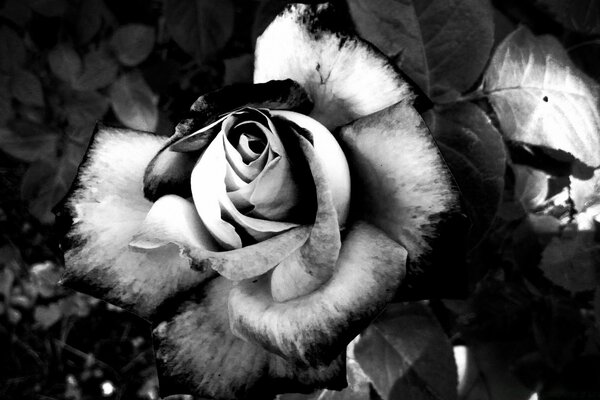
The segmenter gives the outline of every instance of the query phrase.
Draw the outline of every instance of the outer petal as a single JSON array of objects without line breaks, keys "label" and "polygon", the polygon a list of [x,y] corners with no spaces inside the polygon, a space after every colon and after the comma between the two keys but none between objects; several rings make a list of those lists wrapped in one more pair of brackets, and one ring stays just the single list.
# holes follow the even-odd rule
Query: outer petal
[{"label": "outer petal", "polygon": [[96,133],[85,161],[80,168],[76,182],[59,215],[59,219],[71,220],[73,224],[66,237],[64,284],[130,310],[146,318],[150,318],[157,308],[170,298],[199,284],[212,273],[199,273],[190,269],[188,259],[180,257],[178,247],[174,245],[166,246],[159,251],[146,254],[131,251],[128,245],[133,236],[137,233],[152,205],[144,198],[142,190],[142,179],[146,165],[164,143],[163,138],[140,132],[100,127]]},{"label": "outer petal", "polygon": [[281,303],[274,302],[271,296],[268,279],[245,281],[234,287],[229,298],[229,313],[233,331],[236,335],[259,344],[296,364],[312,366],[326,365],[337,357],[351,340],[364,329],[392,298],[405,273],[406,250],[380,230],[368,224],[360,222],[351,228],[343,244],[336,270],[330,280],[319,289],[311,294]]},{"label": "outer petal", "polygon": [[255,70],[254,81],[260,83],[275,79],[291,78],[302,85],[314,102],[314,109],[310,115],[330,129],[346,124],[356,119],[375,112],[412,96],[408,85],[388,62],[386,57],[369,44],[346,32],[341,32],[337,26],[342,17],[336,13],[332,6],[325,4],[315,5],[295,4],[290,6],[272,22],[258,39],[255,54]]},{"label": "outer petal", "polygon": [[317,368],[296,367],[259,346],[239,339],[231,333],[227,313],[227,298],[232,284],[225,279],[217,278],[208,283],[202,291],[177,306],[174,313],[163,320],[154,330],[154,341],[158,364],[161,395],[189,393],[205,398],[226,399],[265,399],[277,393],[294,391],[300,393],[323,387],[340,389],[346,385],[345,376],[345,355],[335,360],[328,366]]},{"label": "outer petal", "polygon": [[341,140],[345,146],[349,163],[353,168],[353,186],[356,190],[355,198],[360,199],[355,210],[365,219],[381,229],[392,238],[405,246],[412,261],[415,261],[430,250],[430,241],[436,237],[436,229],[444,214],[458,209],[458,200],[451,176],[426,126],[409,101],[405,100],[384,110],[357,121],[341,130]]}]

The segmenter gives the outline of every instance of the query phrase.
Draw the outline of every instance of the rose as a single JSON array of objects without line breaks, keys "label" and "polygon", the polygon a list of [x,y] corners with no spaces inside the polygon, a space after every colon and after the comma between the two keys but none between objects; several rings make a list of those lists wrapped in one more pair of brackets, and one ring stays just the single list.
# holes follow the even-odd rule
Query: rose
[{"label": "rose", "polygon": [[[440,224],[441,216],[455,210],[457,200],[449,175],[431,137],[412,105],[413,94],[383,56],[353,35],[329,29],[328,22],[337,20],[330,7],[298,5],[287,8],[267,29],[257,43],[255,85],[232,86],[200,97],[168,142],[151,134],[99,127],[62,214],[72,218],[65,249],[65,283],[137,313],[152,322],[162,395],[186,392],[213,398],[257,398],[284,391],[306,391],[316,387],[340,388],[344,386],[345,347],[390,301],[404,277],[407,255],[415,265],[431,252],[430,244]],[[350,204],[348,198],[344,159],[350,167],[353,186]],[[270,160],[258,161],[266,148],[274,151]],[[283,195],[271,195],[274,188],[285,188]],[[248,173],[243,183],[234,179]],[[334,138],[319,123],[334,133]]]}]

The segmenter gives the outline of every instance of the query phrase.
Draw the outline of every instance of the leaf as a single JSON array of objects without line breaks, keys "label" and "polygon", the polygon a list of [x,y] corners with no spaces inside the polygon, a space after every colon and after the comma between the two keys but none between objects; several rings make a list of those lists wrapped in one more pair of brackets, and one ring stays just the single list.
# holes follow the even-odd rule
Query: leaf
[{"label": "leaf", "polygon": [[225,85],[228,85],[236,83],[253,83],[254,61],[254,54],[245,54],[237,57],[224,59],[225,68],[225,72],[223,80]]},{"label": "leaf", "polygon": [[113,110],[121,122],[126,126],[130,128],[146,131],[154,131],[157,125],[158,119],[157,99],[143,78],[139,73],[130,73],[119,78],[110,88],[110,99]]},{"label": "leaf", "polygon": [[35,323],[37,327],[45,330],[49,328],[61,319],[62,315],[61,309],[58,303],[52,303],[48,305],[37,305],[35,308],[34,315]]},{"label": "leaf", "polygon": [[231,0],[224,0],[217,2],[209,0],[165,0],[164,7],[167,28],[175,41],[182,49],[199,61],[203,60],[223,48],[233,34],[234,20],[234,8]]},{"label": "leaf", "polygon": [[35,264],[31,267],[31,272],[30,272],[39,294],[43,297],[51,297],[61,290],[61,287],[58,285],[62,272],[58,266],[50,261],[46,261],[46,262]]},{"label": "leaf", "polygon": [[28,0],[31,8],[36,12],[46,17],[58,17],[64,14],[66,10],[68,5],[66,0]]},{"label": "leaf", "polygon": [[10,28],[4,25],[0,26],[0,71],[10,73],[19,69],[24,62],[26,53],[24,43],[20,36],[18,36],[16,32]]},{"label": "leaf", "polygon": [[548,184],[549,176],[544,172],[527,166],[519,165],[513,165],[512,169],[515,176],[515,182],[514,195],[521,203],[526,210],[532,210],[543,204],[547,197],[549,189]]},{"label": "leaf", "polygon": [[596,0],[582,0],[574,1],[552,0],[537,0],[541,5],[549,10],[556,20],[562,24],[567,28],[585,34],[600,34],[600,1]]},{"label": "leaf", "polygon": [[31,10],[29,6],[26,1],[20,0],[6,0],[0,10],[0,16],[4,17],[13,22],[17,25],[22,27],[26,25],[30,18],[31,14]]},{"label": "leaf", "polygon": [[73,88],[83,91],[95,90],[105,87],[114,82],[117,76],[118,70],[118,65],[114,59],[105,51],[100,49],[91,52],[85,55],[83,63],[84,63],[83,73],[73,82]]},{"label": "leaf", "polygon": [[498,47],[484,76],[483,89],[498,117],[503,132],[507,139],[532,145],[543,146],[567,152],[589,166],[600,166],[600,113],[598,109],[598,86],[574,66],[561,44],[553,37],[547,35],[535,37],[526,27],[520,27],[503,41]]},{"label": "leaf", "polygon": [[77,33],[76,38],[78,42],[84,44],[91,40],[99,31],[102,25],[103,17],[106,12],[105,5],[103,0],[86,0],[80,2],[80,8],[78,9],[77,16],[75,20],[75,29]]},{"label": "leaf", "polygon": [[76,51],[69,45],[62,44],[51,50],[48,56],[48,59],[51,71],[59,78],[64,81],[73,84],[82,72],[82,62]]},{"label": "leaf", "polygon": [[12,98],[10,94],[10,78],[8,75],[4,75],[0,73],[0,126],[5,126],[6,122],[12,118],[13,114],[12,102]]},{"label": "leaf", "polygon": [[87,147],[69,143],[65,147],[61,156],[52,156],[41,159],[31,164],[23,177],[21,189],[22,198],[28,202],[30,212],[43,223],[50,224],[54,222],[54,216],[51,212],[52,208],[64,197],[71,185],[84,154]]},{"label": "leaf", "polygon": [[414,400],[437,400],[456,399],[457,375],[452,348],[448,339],[435,318],[426,306],[416,303],[410,304],[390,304],[386,310],[362,335],[355,348],[356,358],[363,370],[370,379],[383,400],[407,398]]},{"label": "leaf", "polygon": [[436,140],[442,154],[459,186],[464,203],[472,224],[469,239],[472,247],[480,241],[491,225],[498,211],[504,188],[504,175],[506,156],[504,146],[501,135],[494,127],[491,121],[480,108],[470,103],[460,103],[440,111],[430,111],[423,115]]},{"label": "leaf", "polygon": [[40,80],[37,76],[30,72],[25,70],[20,70],[15,73],[12,79],[11,86],[11,92],[15,98],[24,104],[41,107],[44,107],[44,101],[42,85]]},{"label": "leaf", "polygon": [[0,128],[0,150],[18,159],[28,162],[32,162],[55,151],[58,135],[47,128],[41,125],[23,121],[17,121],[10,125],[14,129],[4,128]]},{"label": "leaf", "polygon": [[115,52],[117,58],[123,65],[130,66],[134,66],[144,61],[150,54],[154,46],[155,38],[155,29],[149,26],[138,24],[130,24],[119,27],[113,35],[110,43]]},{"label": "leaf", "polygon": [[560,237],[553,238],[543,252],[540,267],[546,277],[555,284],[571,292],[575,293],[594,290],[596,287],[596,278],[598,259],[596,254],[600,249],[600,244],[594,242],[593,235],[593,231],[579,231],[573,234],[564,234]]},{"label": "leaf", "polygon": [[494,25],[492,8],[489,1],[471,0],[448,1],[442,0],[417,1],[413,0],[348,0],[349,9],[360,36],[374,44],[387,55],[433,100],[449,102],[457,98],[459,94],[471,88],[485,67],[493,42]]},{"label": "leaf", "polygon": [[79,127],[80,126],[87,126],[91,124],[95,124],[98,120],[102,118],[107,111],[109,106],[109,100],[96,91],[71,91],[65,100],[64,106],[63,106],[66,118],[71,126]]}]

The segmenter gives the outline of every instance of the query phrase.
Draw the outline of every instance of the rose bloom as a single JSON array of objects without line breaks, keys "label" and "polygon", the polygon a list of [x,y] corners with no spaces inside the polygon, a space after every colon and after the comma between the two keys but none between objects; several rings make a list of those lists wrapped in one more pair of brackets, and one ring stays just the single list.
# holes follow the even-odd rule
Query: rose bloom
[{"label": "rose bloom", "polygon": [[392,300],[405,275],[407,259],[416,267],[429,254],[443,215],[456,211],[459,201],[449,173],[427,128],[413,106],[415,94],[382,54],[352,34],[335,29],[333,9],[327,6],[293,5],[276,18],[257,41],[254,84],[234,85],[200,97],[170,139],[130,130],[99,127],[59,216],[70,224],[65,239],[65,284],[138,314],[151,322],[162,396],[184,393],[216,399],[263,398],[282,392],[308,392],[317,388],[342,389],[346,384],[346,347]]}]

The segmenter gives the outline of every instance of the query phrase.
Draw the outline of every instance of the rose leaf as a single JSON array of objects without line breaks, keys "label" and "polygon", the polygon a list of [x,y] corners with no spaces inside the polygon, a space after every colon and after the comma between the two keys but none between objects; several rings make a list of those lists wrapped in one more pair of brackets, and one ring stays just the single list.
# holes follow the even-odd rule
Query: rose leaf
[{"label": "rose leaf", "polygon": [[57,17],[62,15],[66,10],[68,5],[66,0],[29,0],[28,2],[32,10],[46,17]]},{"label": "rose leaf", "polygon": [[225,67],[224,84],[228,85],[236,83],[250,83],[253,79],[254,55],[250,54],[245,54],[237,57],[229,58],[224,60]]},{"label": "rose leaf", "polygon": [[44,105],[43,89],[39,77],[28,71],[24,70],[19,70],[13,76],[11,84],[11,91],[13,96],[22,103],[28,105],[43,107]]},{"label": "rose leaf", "polygon": [[208,0],[165,0],[164,9],[167,28],[175,41],[183,50],[198,60],[202,60],[220,50],[227,42],[233,33],[234,19],[234,8],[231,0],[226,0],[215,2]]},{"label": "rose leaf", "polygon": [[64,81],[72,83],[78,78],[82,70],[82,63],[80,57],[71,46],[62,44],[58,46],[49,52],[48,59],[51,71],[59,78]]},{"label": "rose leaf", "polygon": [[13,114],[12,103],[12,99],[10,93],[10,77],[7,75],[0,74],[0,126],[5,126],[6,122],[12,118]]},{"label": "rose leaf", "polygon": [[110,43],[115,52],[117,58],[124,66],[134,66],[144,61],[150,54],[154,46],[155,40],[155,31],[152,27],[140,24],[130,24],[119,27],[113,35]]},{"label": "rose leaf", "polygon": [[5,25],[0,27],[0,70],[9,73],[19,68],[25,61],[26,50],[22,38],[13,30]]},{"label": "rose leaf", "polygon": [[65,196],[77,172],[77,169],[83,157],[86,147],[72,144],[66,146],[62,155],[58,157],[54,156],[40,159],[30,165],[22,180],[21,193],[23,199],[28,201],[30,212],[43,223],[53,223],[54,217],[50,210]]},{"label": "rose leaf", "polygon": [[14,129],[4,128],[0,128],[0,150],[20,160],[31,162],[54,151],[57,142],[58,136],[43,126],[28,122],[18,121],[10,126]]},{"label": "rose leaf", "polygon": [[108,109],[108,100],[102,95],[95,91],[72,91],[69,94],[64,103],[64,110],[66,117],[70,125],[75,127],[84,126],[94,123],[104,115]]},{"label": "rose leaf", "polygon": [[548,182],[550,177],[545,172],[523,165],[512,165],[512,170],[515,176],[515,183],[514,194],[526,210],[532,210],[541,205],[546,200],[549,189]]},{"label": "rose leaf", "polygon": [[435,318],[425,305],[417,303],[398,304],[391,304],[384,312],[362,335],[355,348],[356,359],[373,384],[380,396],[385,400],[403,398],[409,398],[417,400],[438,400],[457,399],[457,375],[453,352],[450,342]]},{"label": "rose leaf", "polygon": [[461,191],[462,197],[471,220],[472,226],[470,234],[470,241],[473,246],[479,242],[490,226],[496,215],[502,196],[504,184],[504,175],[506,156],[501,136],[485,113],[474,104],[463,103],[454,105],[441,111],[430,111],[425,114],[425,119],[435,138],[442,154],[454,176]]},{"label": "rose leaf", "polygon": [[596,0],[583,0],[570,2],[557,0],[538,0],[538,3],[549,11],[557,21],[564,25],[567,29],[586,34],[600,34],[600,2]]},{"label": "rose leaf", "polygon": [[508,36],[497,48],[484,75],[483,89],[498,116],[501,128],[506,138],[513,141],[567,152],[589,166],[600,166],[600,113],[598,109],[598,85],[578,70],[571,61],[567,53],[558,40],[550,36],[534,36],[526,27],[521,27]]},{"label": "rose leaf", "polygon": [[103,0],[89,0],[81,2],[74,19],[73,24],[75,25],[76,37],[79,43],[83,44],[89,41],[97,34],[101,27],[104,16],[107,11]]},{"label": "rose leaf", "polygon": [[116,78],[118,70],[118,66],[114,59],[104,50],[95,50],[85,55],[83,62],[84,63],[83,72],[73,83],[73,88],[84,91],[89,90],[94,90],[102,88],[112,83]]},{"label": "rose leaf", "polygon": [[493,44],[494,25],[492,7],[488,1],[466,0],[450,2],[439,0],[422,1],[404,0],[397,1],[387,0],[348,0],[349,9],[360,36],[371,42],[396,62],[399,67],[432,99],[440,101],[451,101],[457,98],[459,94],[470,88],[483,71]]},{"label": "rose leaf", "polygon": [[0,17],[3,17],[13,22],[20,27],[24,27],[29,20],[31,16],[31,10],[29,5],[27,1],[15,0],[9,0],[2,2],[0,9]]},{"label": "rose leaf", "polygon": [[110,86],[110,99],[113,110],[121,122],[127,127],[144,131],[153,131],[156,127],[158,120],[157,98],[140,74],[136,73],[125,74]]},{"label": "rose leaf", "polygon": [[595,253],[600,252],[600,245],[593,240],[594,232],[581,230],[573,234],[564,234],[560,237],[554,237],[546,247],[542,254],[542,259],[539,267],[547,278],[555,284],[571,292],[575,293],[594,290],[596,286],[596,266],[598,262],[598,257]]}]

